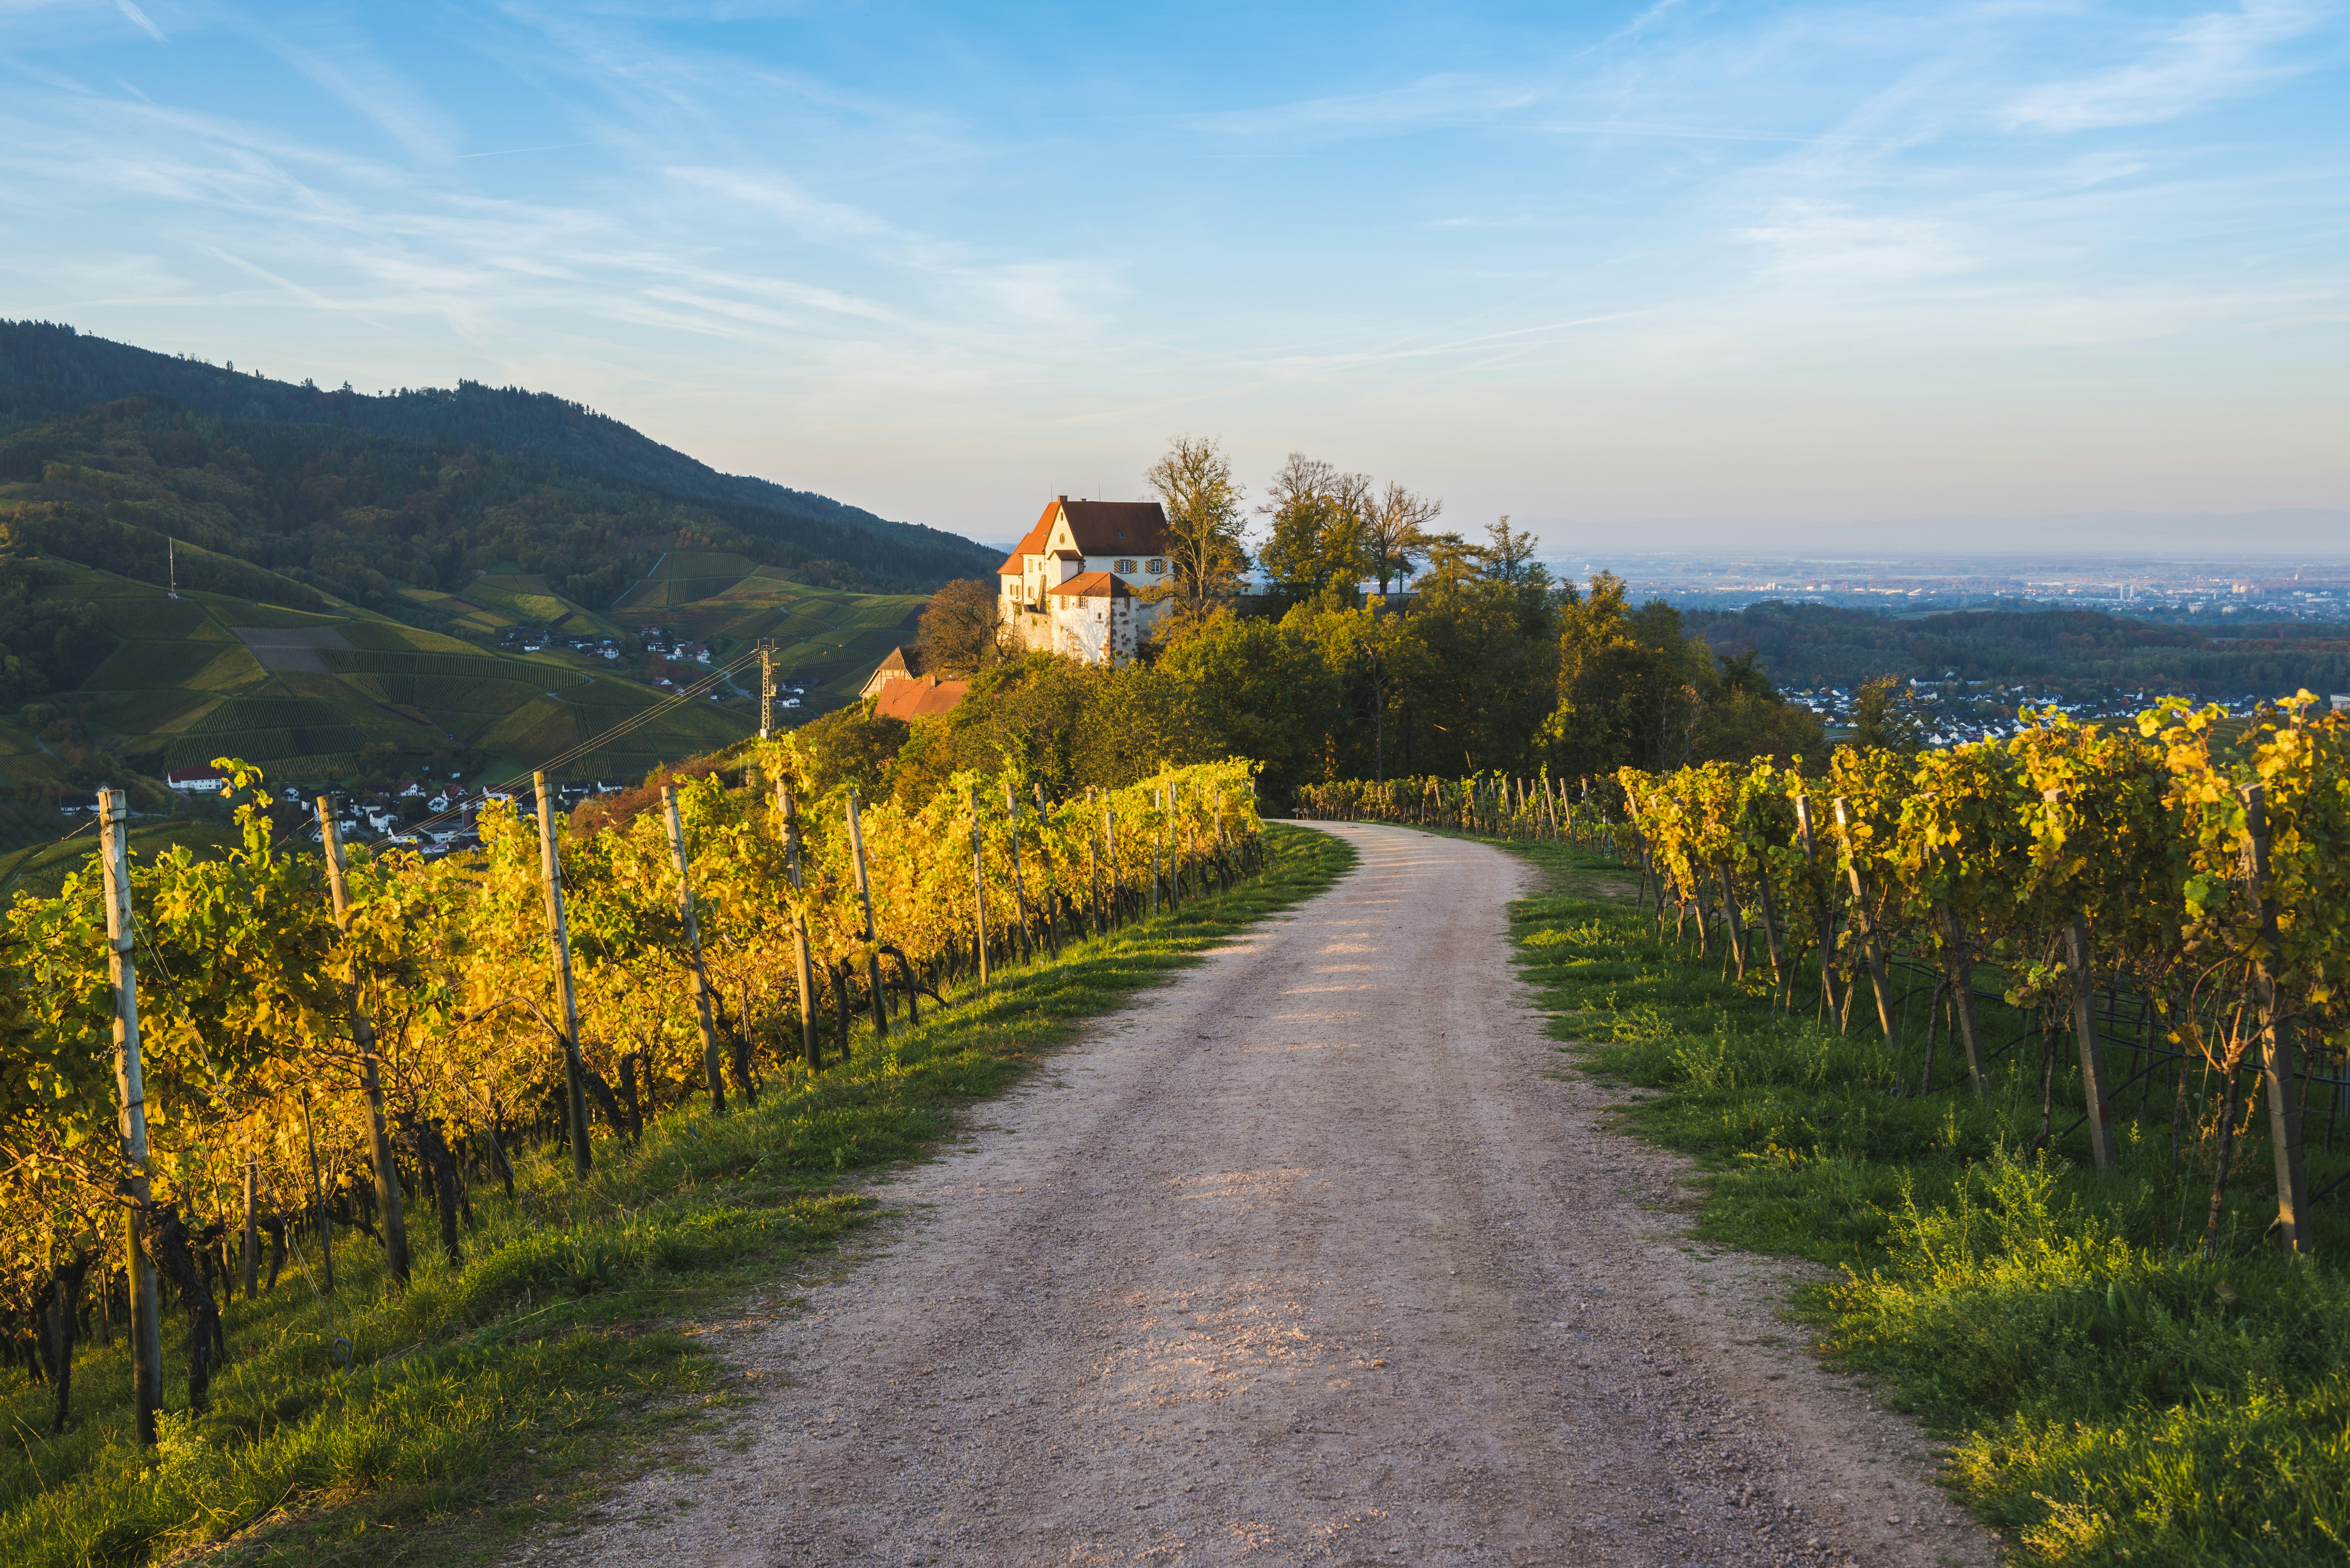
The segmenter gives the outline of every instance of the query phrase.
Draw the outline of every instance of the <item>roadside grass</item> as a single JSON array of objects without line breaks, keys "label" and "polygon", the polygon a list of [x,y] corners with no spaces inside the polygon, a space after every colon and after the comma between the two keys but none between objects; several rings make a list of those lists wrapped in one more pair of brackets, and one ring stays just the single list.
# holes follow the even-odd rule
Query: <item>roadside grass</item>
[{"label": "roadside grass", "polygon": [[[2275,1211],[2263,1116],[2238,1145],[2220,1255],[2201,1255],[2211,1173],[2194,1147],[2195,1106],[2174,1172],[2168,1074],[2146,1096],[2120,1096],[2119,1168],[2099,1177],[2082,1132],[2025,1158],[2042,1126],[2037,1040],[1995,1064],[1987,1096],[1969,1091],[1960,1054],[1945,1041],[1929,1093],[1921,1094],[1923,1014],[1912,1015],[1898,1054],[1856,1016],[1849,1033],[1772,1007],[1767,964],[1742,984],[1670,940],[1613,859],[1558,846],[1510,845],[1552,875],[1550,891],[1513,909],[1519,958],[1577,1065],[1607,1086],[1651,1090],[1620,1107],[1626,1126],[1698,1159],[1705,1195],[1700,1232],[1721,1243],[1832,1264],[1841,1277],[1799,1293],[1795,1305],[1835,1365],[1883,1376],[1898,1401],[1951,1440],[1945,1480],[2026,1560],[2063,1563],[2206,1564],[2341,1563],[2350,1549],[2350,1290],[2334,1263],[2350,1246],[2350,1217],[2334,1203],[2316,1210],[2316,1262],[2294,1265],[2253,1244]],[[2059,1036],[2054,1128],[2076,1119],[2078,1080],[2069,1033]],[[2314,1189],[2350,1165],[2314,1137],[2308,1160]],[[2021,1021],[1999,1005],[1984,1009],[1986,1038],[2007,1039]]]},{"label": "roadside grass", "polygon": [[76,1355],[72,1422],[62,1438],[47,1438],[52,1391],[14,1369],[0,1375],[12,1442],[0,1457],[0,1559],[16,1568],[136,1564],[229,1540],[227,1562],[356,1564],[488,1562],[522,1532],[592,1509],[618,1480],[660,1459],[663,1440],[748,1402],[748,1391],[712,1349],[712,1330],[786,1310],[798,1275],[883,1210],[869,1181],[891,1166],[925,1158],[972,1102],[1000,1093],[1089,1020],[1166,979],[1243,928],[1323,890],[1353,863],[1353,850],[1326,834],[1270,824],[1267,867],[1258,876],[1107,937],[1066,943],[1058,960],[1009,971],[877,1044],[866,1026],[847,1061],[770,1078],[757,1106],[720,1119],[691,1105],[662,1114],[633,1149],[600,1129],[591,1179],[574,1182],[563,1149],[515,1150],[515,1197],[477,1187],[460,1264],[445,1260],[429,1205],[411,1208],[414,1278],[406,1293],[388,1290],[379,1251],[357,1233],[337,1237],[334,1294],[318,1290],[316,1250],[296,1249],[275,1290],[225,1309],[230,1363],[214,1379],[207,1415],[186,1413],[184,1314],[167,1307],[164,1435],[151,1454],[129,1441],[129,1371],[121,1344]]}]

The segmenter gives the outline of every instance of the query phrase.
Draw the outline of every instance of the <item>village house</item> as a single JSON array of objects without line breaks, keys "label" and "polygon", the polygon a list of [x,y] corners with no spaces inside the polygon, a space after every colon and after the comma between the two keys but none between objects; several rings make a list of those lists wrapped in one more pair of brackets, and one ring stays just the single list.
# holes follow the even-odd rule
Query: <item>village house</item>
[{"label": "village house", "polygon": [[876,713],[907,722],[943,715],[960,702],[969,689],[966,680],[944,680],[924,670],[924,654],[920,645],[902,645],[887,655],[860,691],[860,697],[876,701]]},{"label": "village house", "polygon": [[1132,657],[1160,607],[1139,596],[1170,580],[1168,523],[1158,503],[1071,502],[1066,495],[1057,496],[999,569],[1002,618],[1011,640],[1022,648],[1067,654],[1093,663],[1116,663]]},{"label": "village house", "polygon": [[231,775],[224,770],[211,765],[172,770],[166,775],[167,787],[176,792],[186,793],[218,793],[227,790]]}]

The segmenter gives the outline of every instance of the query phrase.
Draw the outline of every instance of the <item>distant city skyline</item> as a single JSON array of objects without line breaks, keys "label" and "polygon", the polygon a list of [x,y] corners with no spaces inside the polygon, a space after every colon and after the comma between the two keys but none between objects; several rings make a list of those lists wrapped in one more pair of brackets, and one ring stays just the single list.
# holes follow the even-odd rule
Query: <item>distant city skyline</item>
[{"label": "distant city skyline", "polygon": [[2054,553],[2194,551],[2350,550],[2350,265],[2345,7],[2302,1],[1919,7],[1891,5],[1209,7],[1103,13],[816,4],[364,8],[162,0],[0,1],[0,316],[52,319],[146,347],[370,390],[481,379],[576,398],[703,461],[988,540],[1013,537],[1053,493],[1126,498],[1172,434],[1220,437],[1253,493],[1292,448],[1445,497],[1444,524],[1472,535],[1504,511],[1563,556],[1634,530],[1639,548],[2019,550],[2064,519],[2091,537],[2044,541]]}]

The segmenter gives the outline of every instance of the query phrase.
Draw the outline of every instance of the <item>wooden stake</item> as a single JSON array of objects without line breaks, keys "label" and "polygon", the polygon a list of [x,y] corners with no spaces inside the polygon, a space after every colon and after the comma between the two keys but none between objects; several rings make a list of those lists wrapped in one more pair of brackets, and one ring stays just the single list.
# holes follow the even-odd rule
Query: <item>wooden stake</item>
[{"label": "wooden stake", "polygon": [[878,939],[860,826],[858,793],[852,785],[847,794],[847,811],[858,891],[862,904],[864,920],[863,940],[866,948],[874,1024],[877,1040],[888,1039],[887,1011],[877,944]]},{"label": "wooden stake", "polygon": [[1790,1005],[1791,975],[1784,961],[1783,946],[1770,867],[1767,861],[1761,867],[1758,877],[1758,892],[1773,976],[1774,998],[1782,1007]]},{"label": "wooden stake", "polygon": [[311,1180],[312,1208],[317,1219],[317,1229],[321,1247],[322,1260],[323,1292],[330,1294],[334,1290],[332,1255],[331,1222],[324,1207],[322,1185],[311,1116],[309,1088],[306,1083],[302,1089],[303,1117]]},{"label": "wooden stake", "polygon": [[2271,837],[2265,812],[2265,785],[2252,784],[2242,791],[2251,857],[2251,893],[2261,929],[2254,970],[2255,992],[2262,1006],[2264,1039],[2262,1074],[2267,1093],[2279,1204],[2277,1225],[2289,1255],[2302,1259],[2314,1255],[2314,1233],[2302,1218],[2309,1210],[2293,1034],[2278,996],[2276,974],[2282,963],[2281,929],[2275,907],[2268,893]]},{"label": "wooden stake", "polygon": [[663,784],[661,790],[669,836],[679,877],[678,899],[701,1032],[704,1042],[704,1057],[712,1115],[726,1115],[723,1074],[723,1061],[714,1027],[710,989],[699,933],[698,918],[691,884],[690,861],[674,784]]},{"label": "wooden stake", "polygon": [[[1057,896],[1048,896],[1044,906],[1046,938],[1051,956],[1057,961],[1060,951],[1061,933]],[[1039,822],[1039,838],[1038,856],[1041,872],[1050,872],[1050,859],[1045,849],[1044,830],[1051,816],[1041,782],[1037,782],[1033,786]]]},{"label": "wooden stake", "polygon": [[1973,1090],[1979,1097],[1987,1095],[1988,1063],[1977,1017],[1971,982],[1971,953],[1965,932],[1954,912],[1946,904],[1939,908],[1956,1022],[1968,1061]]},{"label": "wooden stake", "polygon": [[[360,1004],[360,978],[358,959],[353,955],[348,978],[354,1048],[359,1059],[361,1086],[369,1106],[371,1163],[388,1263],[395,1278],[404,1286],[411,1278],[411,1262],[404,1224],[404,1207],[388,1128],[375,1035],[370,1020]],[[338,928],[348,939],[351,919],[346,866],[329,801],[321,795],[315,801],[330,895]]]},{"label": "wooden stake", "polygon": [[556,981],[563,1038],[567,1094],[567,1121],[576,1178],[585,1179],[592,1168],[584,1078],[579,1052],[577,1006],[562,891],[560,863],[554,824],[552,794],[544,771],[533,774],[542,850],[542,876],[556,967]]},{"label": "wooden stake", "polygon": [[1025,893],[1019,847],[1019,802],[1017,794],[1009,782],[1003,784],[1010,839],[1010,860],[1019,916],[1020,946],[1023,959],[1033,959],[1034,953],[1029,935],[1030,913]]},{"label": "wooden stake", "polygon": [[114,1030],[122,1189],[131,1201],[125,1219],[125,1243],[131,1303],[130,1339],[136,1441],[144,1448],[155,1445],[162,1390],[160,1303],[156,1267],[145,1248],[143,1220],[151,1197],[134,951],[136,940],[130,898],[127,794],[118,790],[99,791],[103,882],[107,910],[109,979],[115,1001]]},{"label": "wooden stake", "polygon": [[[1097,837],[1089,832],[1087,846],[1088,868],[1091,896],[1093,934],[1097,937],[1106,933],[1107,924],[1105,920]],[[1097,792],[1088,787],[1088,805],[1092,803]]]},{"label": "wooden stake", "polygon": [[809,941],[805,913],[800,831],[795,802],[787,782],[777,781],[778,803],[785,818],[787,872],[794,895],[794,936],[796,973],[802,1019],[804,1060],[811,1071],[820,1070],[822,1064],[821,1051],[813,1017],[814,1001]]},{"label": "wooden stake", "polygon": [[253,1126],[247,1126],[247,1157],[244,1176],[241,1276],[240,1290],[248,1302],[257,1294],[259,1251],[259,1241],[256,1210],[258,1169],[257,1131]]},{"label": "wooden stake", "polygon": [[973,860],[974,902],[977,966],[980,983],[983,986],[989,982],[989,961],[985,897],[983,829],[974,785],[969,786],[968,796],[972,820],[971,839]]},{"label": "wooden stake", "polygon": [[[2117,1158],[2111,1122],[2111,1093],[2095,1022],[2094,982],[2091,971],[2092,951],[2085,918],[2076,912],[2065,927],[2068,965],[2072,972],[2074,1025],[2084,1076],[2085,1117],[2096,1168],[2102,1173],[2114,1168]],[[2065,790],[2043,790],[2043,800],[2052,809],[2067,800]]]},{"label": "wooden stake", "polygon": [[1118,876],[1114,808],[1106,802],[1102,813],[1103,839],[1105,857],[1108,866],[1109,877],[1110,919],[1113,926],[1122,923],[1124,917],[1120,908],[1122,897]]},{"label": "wooden stake", "polygon": [[1889,1046],[1898,1047],[1898,1031],[1893,1016],[1890,982],[1883,952],[1877,938],[1875,923],[1868,911],[1866,887],[1853,839],[1844,797],[1834,797],[1833,807],[1839,833],[1845,846],[1847,875],[1854,900],[1854,921],[1861,936],[1883,1035]]}]

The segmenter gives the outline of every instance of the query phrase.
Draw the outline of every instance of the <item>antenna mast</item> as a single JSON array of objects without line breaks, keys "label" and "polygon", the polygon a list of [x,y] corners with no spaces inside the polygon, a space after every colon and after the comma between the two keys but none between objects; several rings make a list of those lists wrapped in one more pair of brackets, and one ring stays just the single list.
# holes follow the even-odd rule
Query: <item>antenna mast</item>
[{"label": "antenna mast", "polygon": [[167,536],[167,563],[169,582],[168,597],[176,601],[176,541]]}]

